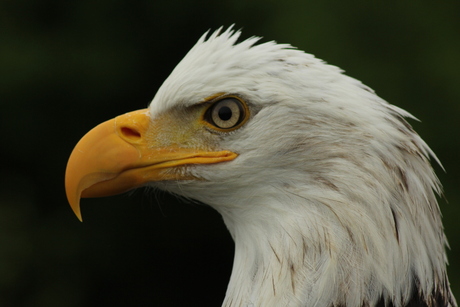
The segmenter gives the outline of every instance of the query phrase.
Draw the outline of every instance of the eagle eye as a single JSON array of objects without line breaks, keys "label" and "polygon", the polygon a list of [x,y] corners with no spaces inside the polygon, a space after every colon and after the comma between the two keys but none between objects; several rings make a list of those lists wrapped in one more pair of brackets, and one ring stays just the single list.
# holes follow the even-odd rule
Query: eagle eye
[{"label": "eagle eye", "polygon": [[217,101],[210,106],[206,112],[205,119],[216,128],[220,130],[227,131],[235,129],[241,126],[242,123],[246,120],[248,112],[247,111],[247,107],[239,99],[232,97],[227,97]]}]

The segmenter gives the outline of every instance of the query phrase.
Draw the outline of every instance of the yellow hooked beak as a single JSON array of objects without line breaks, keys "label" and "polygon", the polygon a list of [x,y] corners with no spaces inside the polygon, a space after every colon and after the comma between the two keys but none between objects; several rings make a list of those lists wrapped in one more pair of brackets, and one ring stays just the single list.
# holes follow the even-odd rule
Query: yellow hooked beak
[{"label": "yellow hooked beak", "polygon": [[74,149],[68,161],[65,178],[65,185],[67,197],[71,207],[78,218],[82,220],[80,208],[80,198],[100,197],[118,194],[142,186],[153,181],[194,179],[192,175],[179,171],[175,171],[175,167],[191,164],[210,164],[233,160],[238,154],[228,151],[208,151],[190,148],[183,148],[173,142],[162,142],[162,126],[151,120],[147,108],[122,115],[98,125],[86,134],[78,143]]}]

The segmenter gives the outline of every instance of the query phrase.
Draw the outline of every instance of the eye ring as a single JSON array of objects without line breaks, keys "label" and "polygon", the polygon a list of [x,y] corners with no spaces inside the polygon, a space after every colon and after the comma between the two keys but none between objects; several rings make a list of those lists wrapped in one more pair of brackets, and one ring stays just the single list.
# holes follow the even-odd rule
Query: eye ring
[{"label": "eye ring", "polygon": [[225,131],[230,131],[234,130],[238,128],[246,121],[248,113],[247,106],[239,99],[235,97],[226,97],[213,103],[207,110],[205,114],[205,120],[212,125],[214,129]]}]

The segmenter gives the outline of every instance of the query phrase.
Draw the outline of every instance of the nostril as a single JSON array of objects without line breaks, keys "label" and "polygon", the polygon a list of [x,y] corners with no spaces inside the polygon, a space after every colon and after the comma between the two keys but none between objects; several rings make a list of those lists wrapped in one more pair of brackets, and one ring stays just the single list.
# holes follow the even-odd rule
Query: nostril
[{"label": "nostril", "polygon": [[126,127],[122,127],[120,130],[121,134],[126,138],[132,140],[137,140],[141,138],[141,134],[136,130],[132,128]]}]

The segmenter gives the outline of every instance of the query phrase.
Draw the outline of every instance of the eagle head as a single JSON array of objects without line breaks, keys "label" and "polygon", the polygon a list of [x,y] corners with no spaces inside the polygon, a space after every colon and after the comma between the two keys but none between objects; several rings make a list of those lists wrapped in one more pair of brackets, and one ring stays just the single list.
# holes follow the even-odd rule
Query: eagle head
[{"label": "eagle head", "polygon": [[237,43],[240,32],[230,29],[203,35],[160,87],[148,108],[121,115],[94,128],[77,144],[69,160],[66,173],[66,188],[68,199],[76,215],[81,219],[80,198],[113,195],[144,186],[159,188],[210,205],[221,214],[235,242],[235,262],[223,306],[456,306],[446,275],[445,237],[435,193],[441,193],[441,186],[429,162],[435,155],[404,118],[412,116],[405,111],[386,102],[359,81],[347,76],[338,68],[285,44],[270,42],[256,44],[259,38],[253,37]]}]

